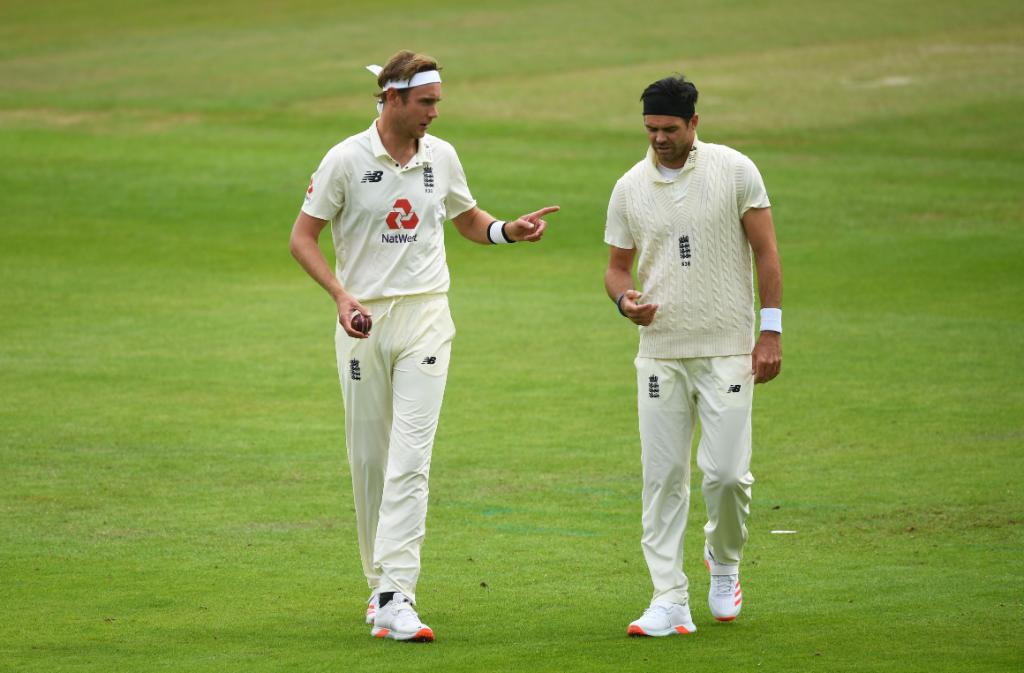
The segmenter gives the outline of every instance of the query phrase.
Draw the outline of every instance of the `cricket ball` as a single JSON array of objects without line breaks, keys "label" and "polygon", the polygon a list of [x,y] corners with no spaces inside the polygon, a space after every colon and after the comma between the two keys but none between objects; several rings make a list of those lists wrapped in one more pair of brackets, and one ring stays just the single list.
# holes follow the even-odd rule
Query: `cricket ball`
[{"label": "cricket ball", "polygon": [[352,329],[357,332],[367,335],[369,335],[372,325],[372,318],[357,311],[352,314],[351,323]]}]

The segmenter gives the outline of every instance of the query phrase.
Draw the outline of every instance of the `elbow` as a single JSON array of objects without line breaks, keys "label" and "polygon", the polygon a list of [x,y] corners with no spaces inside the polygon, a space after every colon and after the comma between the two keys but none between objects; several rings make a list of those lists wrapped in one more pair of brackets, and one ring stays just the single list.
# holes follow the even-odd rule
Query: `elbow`
[{"label": "elbow", "polygon": [[767,245],[752,250],[757,268],[759,273],[780,269],[781,266],[778,251],[774,246]]},{"label": "elbow", "polygon": [[289,251],[292,257],[297,260],[301,260],[301,253],[303,246],[300,238],[293,233],[289,239]]},{"label": "elbow", "polygon": [[619,279],[631,277],[631,269],[627,268],[623,268],[615,265],[609,265],[606,269],[604,275],[606,282],[614,282]]},{"label": "elbow", "polygon": [[604,284],[609,296],[613,296],[616,290],[623,281],[623,278],[629,278],[628,272],[624,275],[620,269],[609,266],[604,273]]}]

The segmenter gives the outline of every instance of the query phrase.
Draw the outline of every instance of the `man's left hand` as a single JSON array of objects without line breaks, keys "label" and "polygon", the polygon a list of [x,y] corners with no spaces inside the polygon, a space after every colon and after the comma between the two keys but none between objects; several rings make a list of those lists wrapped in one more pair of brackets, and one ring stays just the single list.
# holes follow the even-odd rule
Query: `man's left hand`
[{"label": "man's left hand", "polygon": [[764,383],[772,380],[780,373],[782,361],[781,334],[773,331],[762,331],[752,353],[752,369],[755,383]]},{"label": "man's left hand", "polygon": [[505,226],[505,233],[514,241],[536,242],[540,240],[548,223],[543,219],[544,215],[560,210],[560,206],[549,206],[523,216],[513,221],[508,221]]}]

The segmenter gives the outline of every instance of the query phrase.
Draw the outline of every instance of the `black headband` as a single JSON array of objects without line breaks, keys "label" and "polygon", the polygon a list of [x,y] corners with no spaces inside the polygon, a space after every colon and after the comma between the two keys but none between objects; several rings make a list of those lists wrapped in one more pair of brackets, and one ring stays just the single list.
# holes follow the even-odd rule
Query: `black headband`
[{"label": "black headband", "polygon": [[654,115],[677,116],[687,120],[691,119],[695,112],[694,104],[685,102],[678,97],[669,95],[658,91],[646,91],[643,96],[643,115]]}]

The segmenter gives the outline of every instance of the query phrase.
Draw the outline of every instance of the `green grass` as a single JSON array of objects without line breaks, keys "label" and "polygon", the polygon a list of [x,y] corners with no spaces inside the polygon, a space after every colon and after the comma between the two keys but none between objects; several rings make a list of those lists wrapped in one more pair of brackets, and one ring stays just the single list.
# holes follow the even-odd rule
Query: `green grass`
[{"label": "green grass", "polygon": [[[1024,446],[1022,229],[1024,182],[1024,10],[1017,2],[620,2],[232,2],[10,2],[0,5],[0,471],[0,671],[668,671],[1011,671],[1024,667]],[[603,217],[612,183],[645,152],[637,96],[648,82],[682,69],[701,87],[701,138],[735,145],[758,162],[772,196],[786,279],[785,367],[781,379],[758,390],[755,413],[754,504],[743,576],[747,601],[740,621],[718,626],[707,615],[698,549],[703,504],[696,489],[687,546],[698,633],[689,639],[629,640],[623,632],[648,601],[650,586],[639,547],[639,456],[632,369],[637,337],[603,295]],[[540,246],[487,249],[448,235],[452,310],[459,330],[435,452],[419,602],[439,641],[422,648],[372,640],[360,617],[366,588],[359,568],[332,346],[332,305],[289,257],[285,242],[310,174],[331,144],[369,125],[373,78],[361,68],[403,47],[429,52],[445,65],[445,100],[434,132],[456,144],[480,205],[506,217],[554,202],[563,207]]]}]

